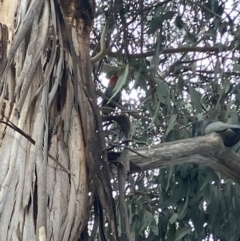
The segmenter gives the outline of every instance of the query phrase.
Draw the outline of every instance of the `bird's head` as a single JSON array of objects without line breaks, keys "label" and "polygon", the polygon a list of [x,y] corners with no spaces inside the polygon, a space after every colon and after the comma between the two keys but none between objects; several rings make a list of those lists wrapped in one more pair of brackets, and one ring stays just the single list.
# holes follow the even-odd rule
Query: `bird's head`
[{"label": "bird's head", "polygon": [[117,83],[119,77],[116,75],[112,75],[109,81],[109,82],[108,86],[111,87],[115,87]]}]

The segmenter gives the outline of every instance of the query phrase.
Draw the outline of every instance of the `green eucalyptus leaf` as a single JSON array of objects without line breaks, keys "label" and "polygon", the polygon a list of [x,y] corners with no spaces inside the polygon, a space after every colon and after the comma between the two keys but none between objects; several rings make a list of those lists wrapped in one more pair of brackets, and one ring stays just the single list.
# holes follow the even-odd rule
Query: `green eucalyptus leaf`
[{"label": "green eucalyptus leaf", "polygon": [[196,109],[197,113],[200,113],[201,111],[201,97],[200,93],[190,86],[189,88],[191,99],[192,102]]},{"label": "green eucalyptus leaf", "polygon": [[172,115],[169,120],[168,122],[168,126],[165,134],[167,136],[172,129],[173,129],[178,115],[176,114],[174,115]]},{"label": "green eucalyptus leaf", "polygon": [[176,222],[178,218],[178,214],[176,213],[174,213],[169,220],[169,223],[172,224]]},{"label": "green eucalyptus leaf", "polygon": [[142,219],[141,226],[139,230],[139,233],[141,233],[146,227],[150,225],[150,224],[153,220],[153,214],[151,212],[144,210],[143,213]]},{"label": "green eucalyptus leaf", "polygon": [[167,84],[168,83],[166,83],[160,78],[156,78],[155,80],[157,85],[157,89],[158,97],[161,98],[166,97],[168,96],[170,91],[169,92],[169,88]]},{"label": "green eucalyptus leaf", "polygon": [[176,240],[181,240],[184,236],[191,232],[191,231],[190,227],[186,226],[187,227],[184,227],[180,230],[176,232],[176,239],[174,240],[178,241]]},{"label": "green eucalyptus leaf", "polygon": [[164,15],[163,13],[162,19],[166,21],[169,20],[171,20],[174,16],[176,12],[174,11],[167,11]]},{"label": "green eucalyptus leaf", "polygon": [[159,229],[158,224],[157,226],[155,222],[152,222],[152,224],[150,226],[151,231],[153,232],[155,236],[158,236],[159,234]]},{"label": "green eucalyptus leaf", "polygon": [[187,195],[183,203],[181,204],[183,205],[178,205],[178,210],[177,208],[178,212],[178,218],[179,220],[183,219],[186,215],[188,211],[189,197],[188,195]]},{"label": "green eucalyptus leaf", "polygon": [[166,190],[167,191],[168,190],[170,186],[170,182],[175,169],[175,167],[173,166],[169,168],[167,181]]}]

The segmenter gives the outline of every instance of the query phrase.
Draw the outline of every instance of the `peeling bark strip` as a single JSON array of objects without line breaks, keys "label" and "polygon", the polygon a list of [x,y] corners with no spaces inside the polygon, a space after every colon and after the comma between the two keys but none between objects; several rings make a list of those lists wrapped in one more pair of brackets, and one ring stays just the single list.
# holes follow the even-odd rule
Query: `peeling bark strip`
[{"label": "peeling bark strip", "polygon": [[103,152],[104,148],[104,140],[102,132],[102,124],[97,105],[96,96],[91,74],[91,66],[89,52],[89,35],[92,27],[94,14],[94,2],[85,0],[68,2],[62,0],[61,3],[62,11],[64,15],[66,30],[70,44],[70,51],[73,62],[73,81],[75,106],[79,113],[83,130],[84,139],[86,150],[87,160],[87,164],[90,176],[93,181],[94,187],[94,192],[96,192],[107,217],[109,232],[109,239],[113,241],[117,240],[116,214],[114,201],[112,195],[112,191],[110,181],[110,172],[107,160],[106,152]]},{"label": "peeling bark strip", "polygon": [[[26,35],[27,32],[31,26],[34,19],[38,17],[40,13],[40,11],[44,2],[44,0],[39,0],[37,1],[31,1],[31,3],[27,12],[24,18],[21,23],[18,27],[14,40],[8,54],[7,63],[4,63],[3,69],[2,69],[5,73],[6,74],[14,56],[17,50],[23,39]],[[5,84],[6,83],[1,83],[1,85]],[[3,72],[0,72],[0,76],[2,73]],[[3,81],[6,82],[6,80]]]},{"label": "peeling bark strip", "polygon": [[6,25],[0,23],[0,73],[2,72],[3,68],[2,64],[6,61],[7,56],[7,52],[8,36],[8,29]]}]

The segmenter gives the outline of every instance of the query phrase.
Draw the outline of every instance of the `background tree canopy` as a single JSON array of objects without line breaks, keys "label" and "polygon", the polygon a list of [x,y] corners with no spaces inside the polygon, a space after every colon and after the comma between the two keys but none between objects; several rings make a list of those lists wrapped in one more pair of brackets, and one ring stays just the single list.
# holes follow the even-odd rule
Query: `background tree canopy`
[{"label": "background tree canopy", "polygon": [[[129,113],[133,124],[132,139],[146,143],[167,142],[192,137],[189,128],[194,120],[209,119],[239,124],[240,86],[239,78],[240,74],[240,31],[239,27],[240,17],[240,6],[238,1],[219,1],[215,0],[199,1],[142,1],[116,1],[97,1],[95,24],[91,37],[92,57],[101,52],[100,41],[105,22],[107,23],[106,44],[107,48],[104,52],[104,57],[101,61],[94,63],[93,74],[98,89],[102,90],[103,72],[108,78],[117,70],[121,75],[115,88],[116,92],[123,91],[124,95],[122,111]],[[159,170],[154,170],[129,176],[126,191],[128,209],[130,216],[131,227],[136,233],[136,240],[233,240],[240,240],[240,191],[239,186],[228,180],[208,167],[196,164],[186,164]],[[233,147],[235,152],[240,152],[240,142]]]}]

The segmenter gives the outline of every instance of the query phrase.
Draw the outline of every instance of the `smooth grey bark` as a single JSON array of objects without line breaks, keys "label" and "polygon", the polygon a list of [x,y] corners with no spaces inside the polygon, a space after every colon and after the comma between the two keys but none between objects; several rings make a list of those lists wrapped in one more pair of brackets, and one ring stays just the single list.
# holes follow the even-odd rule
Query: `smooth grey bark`
[{"label": "smooth grey bark", "polygon": [[216,133],[211,133],[213,134],[203,136],[165,143],[150,146],[145,148],[139,149],[136,151],[141,155],[131,152],[130,155],[130,161],[139,166],[143,171],[156,168],[163,168],[171,166],[176,165],[187,163],[197,163],[206,165],[211,166],[214,170],[218,171],[235,182],[240,184],[240,156],[234,152],[229,148],[224,146],[223,141],[221,135]]}]

